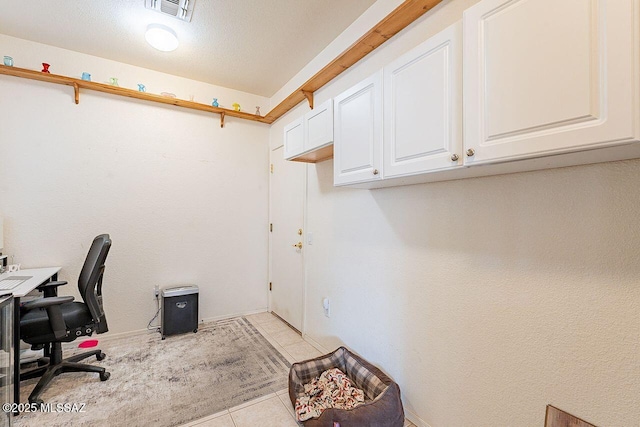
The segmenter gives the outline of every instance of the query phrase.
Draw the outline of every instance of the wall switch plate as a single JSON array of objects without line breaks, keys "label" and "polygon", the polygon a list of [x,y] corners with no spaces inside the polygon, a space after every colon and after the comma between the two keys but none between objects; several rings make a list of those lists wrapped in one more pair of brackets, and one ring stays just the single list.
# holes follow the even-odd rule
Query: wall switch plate
[{"label": "wall switch plate", "polygon": [[326,317],[330,317],[330,302],[329,298],[324,298],[323,300],[323,304],[324,314]]},{"label": "wall switch plate", "polygon": [[307,232],[307,243],[308,245],[312,245],[313,243],[313,233],[311,232]]}]

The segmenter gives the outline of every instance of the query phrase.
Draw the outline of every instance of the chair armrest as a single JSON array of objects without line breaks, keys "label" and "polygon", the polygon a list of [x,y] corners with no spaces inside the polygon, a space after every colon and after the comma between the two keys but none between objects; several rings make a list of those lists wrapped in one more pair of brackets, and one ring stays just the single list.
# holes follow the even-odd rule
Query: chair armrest
[{"label": "chair armrest", "polygon": [[44,297],[53,297],[57,296],[57,287],[65,285],[69,282],[65,281],[50,281],[39,285],[36,289],[41,292],[44,292]]},{"label": "chair armrest", "polygon": [[72,302],[75,298],[72,296],[64,296],[62,297],[40,298],[21,304],[21,308],[27,311],[38,308],[47,308],[51,306],[58,306],[64,303]]},{"label": "chair armrest", "polygon": [[42,298],[25,303],[22,308],[27,311],[39,308],[45,308],[48,316],[50,325],[56,339],[60,339],[66,337],[68,334],[67,328],[61,311],[60,304],[69,303],[74,300],[74,296],[65,296],[63,297],[54,297]]}]

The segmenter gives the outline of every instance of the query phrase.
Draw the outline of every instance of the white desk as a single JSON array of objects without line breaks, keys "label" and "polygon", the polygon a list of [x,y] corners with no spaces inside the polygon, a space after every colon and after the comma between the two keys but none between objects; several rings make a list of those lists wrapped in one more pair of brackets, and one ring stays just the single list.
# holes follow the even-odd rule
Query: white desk
[{"label": "white desk", "polygon": [[10,273],[6,272],[0,275],[0,281],[6,278],[32,276],[11,290],[0,290],[0,295],[7,294],[12,294],[14,298],[14,322],[13,326],[14,348],[14,403],[20,403],[20,298],[25,296],[42,284],[52,280],[57,280],[57,274],[62,267],[46,267],[48,268],[25,269]]},{"label": "white desk", "polygon": [[0,282],[4,279],[14,277],[26,277],[30,276],[31,278],[26,280],[13,289],[7,290],[0,289],[0,295],[10,293],[16,298],[23,297],[35,289],[43,283],[47,282],[60,271],[61,267],[46,267],[48,268],[25,269],[10,273],[6,272],[0,275]]}]

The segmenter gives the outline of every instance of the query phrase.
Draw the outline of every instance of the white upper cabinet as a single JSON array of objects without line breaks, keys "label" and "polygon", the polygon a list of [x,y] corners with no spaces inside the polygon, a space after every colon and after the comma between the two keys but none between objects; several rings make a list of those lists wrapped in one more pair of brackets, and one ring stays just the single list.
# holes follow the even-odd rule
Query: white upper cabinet
[{"label": "white upper cabinet", "polygon": [[462,164],[462,23],[459,22],[434,36],[419,46],[394,61],[384,68],[384,165],[383,170],[385,178],[417,174],[452,168]]},{"label": "white upper cabinet", "polygon": [[304,151],[313,150],[333,142],[333,100],[330,99],[305,114],[304,118],[305,132]]},{"label": "white upper cabinet", "polygon": [[[287,125],[284,130],[284,158],[288,160],[311,161],[316,161],[330,158],[331,151],[325,152],[315,151],[322,148],[327,148],[331,150],[330,146],[333,142],[333,100],[330,99],[308,112],[302,117]],[[308,155],[315,152],[316,155]]]},{"label": "white upper cabinet", "polygon": [[491,163],[577,151],[628,143],[638,140],[640,115],[638,82],[640,77],[638,20],[640,16],[640,0],[484,0],[464,12],[464,120],[465,164]]},{"label": "white upper cabinet", "polygon": [[382,69],[380,71],[339,95],[334,100],[334,185],[340,185],[372,181],[381,179],[382,153]]},{"label": "white upper cabinet", "polygon": [[301,117],[284,127],[284,149],[283,151],[285,160],[296,156],[304,151],[304,126],[303,117]]}]

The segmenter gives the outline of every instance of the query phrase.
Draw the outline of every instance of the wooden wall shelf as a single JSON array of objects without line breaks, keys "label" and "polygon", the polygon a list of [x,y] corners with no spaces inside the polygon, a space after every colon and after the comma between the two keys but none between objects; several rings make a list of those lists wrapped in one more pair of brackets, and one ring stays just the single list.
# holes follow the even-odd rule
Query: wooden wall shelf
[{"label": "wooden wall shelf", "polygon": [[[358,40],[303,84],[264,116],[258,116],[251,114],[189,101],[141,92],[101,83],[91,82],[59,75],[44,73],[37,71],[0,65],[0,74],[8,75],[66,85],[74,87],[75,102],[79,104],[79,97],[80,89],[86,89],[144,100],[173,105],[185,108],[219,114],[221,127],[224,126],[225,115],[232,117],[269,124],[273,123],[300,103],[306,99],[313,110],[314,92],[322,87],[409,25],[441,2],[443,0],[406,0]],[[324,152],[323,157],[329,153]]]},{"label": "wooden wall shelf", "polygon": [[443,0],[406,0],[359,39],[313,76],[270,111],[265,117],[269,123],[273,123],[301,102],[307,99],[311,108],[313,109],[313,93],[355,64],[400,31],[405,28],[441,2]]},{"label": "wooden wall shelf", "polygon": [[137,91],[107,84],[92,82],[74,78],[15,67],[0,65],[0,74],[42,81],[70,86],[74,88],[75,102],[79,104],[79,97],[80,89],[85,89],[138,99],[177,106],[185,108],[213,113],[220,114],[221,124],[223,128],[225,116],[234,117],[242,119],[264,123],[270,123],[270,121],[264,117],[248,113],[217,107],[195,102]]}]

